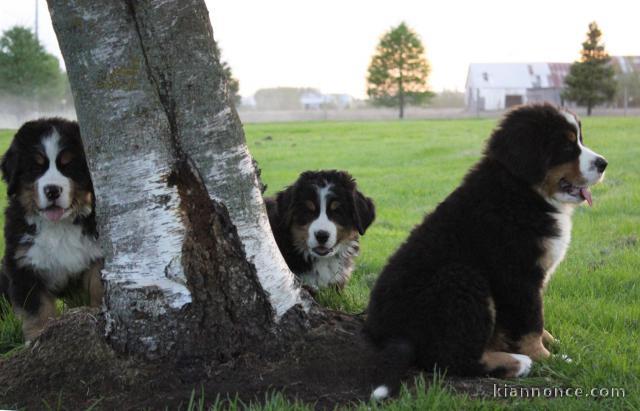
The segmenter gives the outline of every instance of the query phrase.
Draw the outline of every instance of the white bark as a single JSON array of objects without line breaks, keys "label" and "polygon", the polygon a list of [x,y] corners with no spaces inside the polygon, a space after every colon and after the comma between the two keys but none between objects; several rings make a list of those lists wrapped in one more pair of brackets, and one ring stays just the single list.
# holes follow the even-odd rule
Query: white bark
[{"label": "white bark", "polygon": [[[170,120],[179,134],[181,147],[199,170],[210,196],[225,205],[243,243],[248,260],[255,265],[260,283],[268,294],[278,317],[294,305],[301,302],[299,288],[295,285],[294,278],[279,251],[272,234],[250,154],[247,148],[241,124],[236,112],[228,101],[225,82],[220,80],[220,67],[206,8],[201,0],[182,0],[180,4],[181,10],[176,12],[174,2],[146,1],[134,2],[134,10],[140,36],[145,48],[147,63],[157,84],[175,99]],[[171,16],[172,20],[168,24],[166,16]]]},{"label": "white bark", "polygon": [[246,144],[242,143],[235,147],[226,149],[223,153],[216,153],[210,149],[199,155],[197,150],[205,150],[196,144],[191,150],[193,158],[204,166],[205,173],[203,177],[209,192],[213,198],[227,205],[233,222],[244,246],[247,257],[256,267],[260,283],[267,292],[278,317],[294,305],[302,302],[299,290],[294,281],[294,277],[280,253],[272,233],[266,213],[264,202],[259,188],[253,163]]}]

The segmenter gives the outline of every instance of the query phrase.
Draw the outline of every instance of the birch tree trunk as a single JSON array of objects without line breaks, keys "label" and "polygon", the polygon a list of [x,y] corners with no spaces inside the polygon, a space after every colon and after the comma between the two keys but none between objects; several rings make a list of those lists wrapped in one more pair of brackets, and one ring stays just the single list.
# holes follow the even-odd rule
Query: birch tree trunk
[{"label": "birch tree trunk", "polygon": [[226,85],[204,0],[48,0],[52,21],[64,56],[96,194],[99,230],[106,257],[103,273],[108,337],[114,347],[153,358],[172,353],[195,356],[217,348],[220,355],[229,355],[265,334],[288,309],[303,301],[293,276],[279,252],[270,230],[252,161],[238,116],[226,96]]}]

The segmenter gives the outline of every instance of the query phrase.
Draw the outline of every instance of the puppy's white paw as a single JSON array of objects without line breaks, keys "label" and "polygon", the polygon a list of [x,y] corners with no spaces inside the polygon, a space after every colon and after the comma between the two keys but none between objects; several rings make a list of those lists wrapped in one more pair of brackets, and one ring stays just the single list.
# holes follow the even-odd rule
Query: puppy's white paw
[{"label": "puppy's white paw", "polygon": [[389,396],[389,389],[386,385],[381,385],[374,390],[371,395],[371,399],[376,402],[381,401],[385,399]]},{"label": "puppy's white paw", "polygon": [[518,371],[515,377],[526,377],[530,373],[533,362],[529,356],[521,354],[516,354],[510,353],[510,355],[519,362],[520,366]]}]

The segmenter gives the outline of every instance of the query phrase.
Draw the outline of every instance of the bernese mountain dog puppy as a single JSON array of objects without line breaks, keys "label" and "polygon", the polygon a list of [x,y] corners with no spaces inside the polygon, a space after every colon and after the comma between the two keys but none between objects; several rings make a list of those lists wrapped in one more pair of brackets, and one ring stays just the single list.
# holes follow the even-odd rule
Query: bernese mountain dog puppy
[{"label": "bernese mountain dog puppy", "polygon": [[40,333],[48,319],[56,315],[55,298],[79,289],[87,293],[92,306],[100,305],[102,295],[102,284],[100,275],[102,252],[97,240],[93,188],[77,123],[58,118],[50,118],[27,122],[17,132],[0,165],[4,181],[7,185],[8,203],[5,213],[5,250],[1,283],[17,315],[23,321],[23,333],[26,341],[30,341]]},{"label": "bernese mountain dog puppy", "polygon": [[551,355],[545,346],[554,339],[544,328],[542,296],[545,286],[568,249],[571,233],[571,216],[576,206],[584,202],[593,203],[589,187],[602,180],[607,163],[605,159],[585,146],[580,121],[571,112],[547,104],[522,106],[509,112],[493,132],[480,161],[468,172],[461,185],[418,225],[387,263],[371,292],[365,331],[382,350],[380,359],[389,363],[388,383],[377,388],[372,395],[375,399],[383,398],[399,387],[399,378],[410,365],[430,371],[437,367],[451,375],[468,377],[475,376],[520,377],[528,374],[533,360],[543,359]]},{"label": "bernese mountain dog puppy", "polygon": [[329,286],[343,288],[352,274],[354,257],[359,253],[359,236],[364,234],[375,218],[375,208],[372,199],[364,196],[357,188],[355,180],[347,172],[332,170],[326,171],[308,171],[301,174],[295,183],[279,193],[273,198],[265,199],[269,219],[277,244],[291,271],[299,277],[306,288],[313,292]]}]

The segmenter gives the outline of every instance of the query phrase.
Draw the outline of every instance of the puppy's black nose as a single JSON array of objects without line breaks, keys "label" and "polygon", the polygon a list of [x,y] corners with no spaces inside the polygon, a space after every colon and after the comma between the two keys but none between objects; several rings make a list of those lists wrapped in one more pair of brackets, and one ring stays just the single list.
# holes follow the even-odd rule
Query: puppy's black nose
[{"label": "puppy's black nose", "polygon": [[329,232],[322,230],[315,232],[315,236],[319,244],[323,244],[326,243],[330,236]]},{"label": "puppy's black nose", "polygon": [[47,199],[51,201],[53,201],[59,198],[62,192],[62,187],[55,185],[46,185],[44,188],[44,193]]},{"label": "puppy's black nose", "polygon": [[598,157],[595,161],[594,165],[600,173],[604,172],[608,164],[606,160],[604,158],[600,157]]}]

